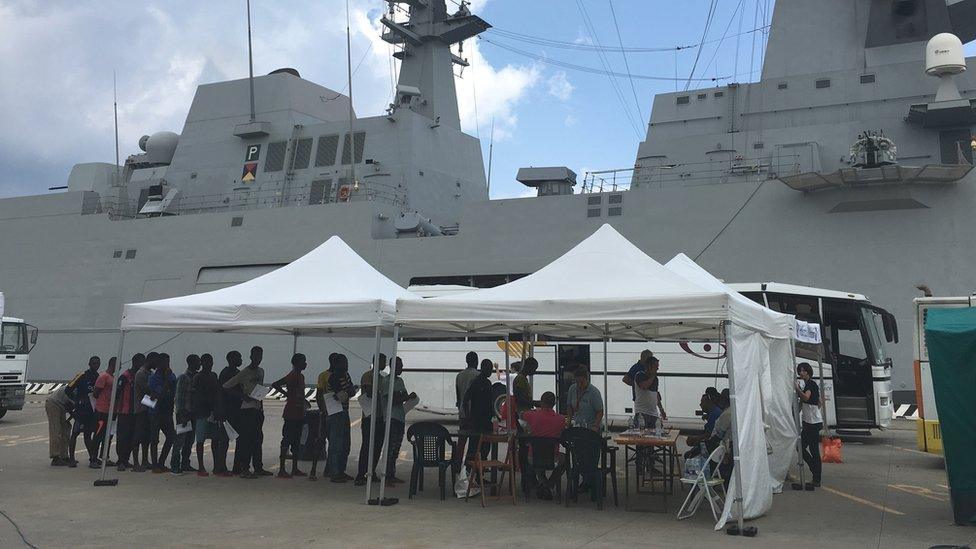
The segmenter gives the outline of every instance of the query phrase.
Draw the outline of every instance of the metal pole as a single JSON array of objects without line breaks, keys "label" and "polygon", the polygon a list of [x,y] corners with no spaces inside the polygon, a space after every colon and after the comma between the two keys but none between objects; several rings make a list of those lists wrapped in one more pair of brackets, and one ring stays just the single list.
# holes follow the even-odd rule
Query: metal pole
[{"label": "metal pole", "polygon": [[110,404],[108,414],[108,419],[105,428],[100,478],[94,482],[94,486],[114,486],[118,484],[118,479],[105,480],[106,468],[108,460],[110,435],[113,422],[113,417],[115,409],[115,402],[117,390],[117,377],[121,375],[122,357],[124,346],[125,331],[120,329],[120,337],[116,365],[116,373],[113,379],[112,387],[110,397]]},{"label": "metal pole", "polygon": [[[510,403],[509,398],[512,392],[512,380],[510,374],[510,359],[509,355],[510,349],[510,336],[506,330],[505,341],[505,364],[506,386],[506,392],[505,399],[506,405]],[[506,407],[510,409],[510,406]]]},{"label": "metal pole", "polygon": [[604,431],[608,432],[608,414],[607,412],[609,407],[608,396],[608,349],[609,323],[605,323],[603,338],[603,369],[604,392],[603,396],[604,400]]},{"label": "metal pole", "polygon": [[738,505],[738,524],[739,532],[742,533],[744,528],[743,493],[743,488],[741,474],[738,424],[737,411],[737,400],[734,379],[734,367],[732,347],[729,342],[728,333],[731,323],[730,321],[723,321],[723,338],[725,341],[727,352],[727,366],[729,379],[730,393],[730,403],[732,416],[733,468],[737,489],[735,494],[734,505]]},{"label": "metal pole", "polygon": [[293,355],[297,353],[297,345],[298,341],[299,333],[296,329],[293,333]]},{"label": "metal pole", "polygon": [[254,82],[253,59],[252,49],[251,30],[250,0],[247,0],[246,4],[247,10],[247,27],[248,45],[249,67],[249,80],[250,102],[250,122],[255,122],[255,105]]},{"label": "metal pole", "polygon": [[[822,435],[829,436],[827,417],[825,405],[825,389],[823,371],[823,334],[825,327],[823,308],[823,302],[822,298],[818,298],[818,305],[820,318],[821,332],[821,342],[818,348],[818,352],[817,356],[820,382],[820,396],[819,403],[823,420],[822,427]],[[836,369],[832,363],[832,379]]]},{"label": "metal pole", "polygon": [[394,392],[396,377],[396,358],[399,330],[399,325],[394,324],[393,331],[393,339],[392,350],[389,367],[390,371],[388,376],[389,382],[386,408],[385,427],[383,443],[383,450],[380,461],[381,472],[380,476],[381,480],[380,484],[379,501],[382,506],[385,499],[385,492],[387,468],[386,465],[390,459],[389,452],[390,454],[389,440],[392,423],[392,413]]},{"label": "metal pole", "polygon": [[375,347],[373,359],[371,408],[369,419],[370,429],[369,451],[368,454],[367,474],[365,495],[367,504],[369,503],[371,491],[372,477],[372,465],[373,457],[378,449],[375,448],[375,434],[378,391],[380,351],[381,345],[381,327],[377,326],[375,330]]},{"label": "metal pole", "polygon": [[[524,372],[525,366],[528,326],[523,326],[521,352],[521,366],[522,372]],[[516,428],[514,415],[516,413],[511,409],[515,406],[507,406],[508,413],[507,424],[510,430]]]},{"label": "metal pole", "polygon": [[[794,419],[797,430],[798,438],[796,442],[797,460],[797,465],[799,473],[800,483],[799,488],[794,485],[793,488],[796,489],[803,489],[805,482],[804,462],[802,455],[803,450],[802,445],[802,440],[799,436],[802,430],[801,413],[802,405],[795,405]],[[791,341],[791,350],[794,367],[793,371],[795,376],[797,363],[795,349],[795,339]]]},{"label": "metal pole", "polygon": [[355,151],[353,131],[354,108],[352,99],[353,97],[353,82],[351,62],[351,37],[349,7],[349,1],[346,0],[346,14],[347,24],[346,28],[347,38],[347,65],[349,100],[349,131],[348,140],[350,159],[350,175],[354,188],[358,189],[358,182],[355,176]]}]

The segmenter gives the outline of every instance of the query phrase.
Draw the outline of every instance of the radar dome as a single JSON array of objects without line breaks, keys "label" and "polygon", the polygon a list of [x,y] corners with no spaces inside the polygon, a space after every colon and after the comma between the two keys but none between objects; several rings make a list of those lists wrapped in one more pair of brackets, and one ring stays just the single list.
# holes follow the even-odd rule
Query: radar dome
[{"label": "radar dome", "polygon": [[153,134],[145,140],[146,161],[153,164],[167,164],[171,163],[173,157],[179,141],[179,135],[168,131],[161,131]]},{"label": "radar dome", "polygon": [[966,71],[966,61],[962,42],[958,37],[950,33],[942,33],[935,36],[928,42],[926,50],[926,73],[932,76],[942,76],[959,74]]}]

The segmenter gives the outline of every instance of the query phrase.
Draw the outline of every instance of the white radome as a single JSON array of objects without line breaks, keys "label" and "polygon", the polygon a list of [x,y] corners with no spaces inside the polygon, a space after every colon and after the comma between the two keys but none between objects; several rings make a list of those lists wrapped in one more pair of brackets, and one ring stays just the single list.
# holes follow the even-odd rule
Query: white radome
[{"label": "white radome", "polygon": [[926,49],[926,73],[933,76],[955,75],[966,71],[967,66],[962,42],[958,37],[950,33],[941,33],[929,40]]}]

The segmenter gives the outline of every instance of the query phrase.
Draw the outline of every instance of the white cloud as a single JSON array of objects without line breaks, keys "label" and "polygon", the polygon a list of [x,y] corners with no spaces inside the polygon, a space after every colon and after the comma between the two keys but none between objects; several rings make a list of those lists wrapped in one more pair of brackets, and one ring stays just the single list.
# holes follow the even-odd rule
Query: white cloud
[{"label": "white cloud", "polygon": [[579,120],[575,115],[569,113],[564,120],[564,124],[566,127],[570,127],[574,126],[578,124]]},{"label": "white cloud", "polygon": [[[0,18],[5,32],[0,33],[0,58],[4,58],[4,86],[0,86],[0,114],[8,130],[0,134],[0,196],[41,192],[49,186],[64,184],[73,163],[114,160],[112,73],[118,74],[120,141],[123,157],[138,151],[139,136],[161,130],[180,132],[197,85],[247,76],[246,22],[243,2],[202,3],[186,0],[147,3],[107,0],[96,3],[55,0],[0,0]],[[261,75],[281,67],[295,67],[307,79],[340,92],[346,89],[346,21],[343,1],[313,2],[252,2],[252,18],[255,74]],[[518,121],[517,106],[540,78],[540,68],[529,65],[491,66],[480,53],[476,40],[467,41],[464,53],[472,65],[457,82],[463,129],[477,134],[472,84],[478,87],[478,116],[483,138],[493,118],[499,140],[511,135]],[[359,66],[354,78],[354,100],[358,116],[381,114],[392,97],[390,46],[380,39],[382,3],[372,0],[351,0],[352,63]],[[471,6],[475,14],[489,0],[478,0]]]},{"label": "white cloud", "polygon": [[554,97],[562,101],[566,101],[569,100],[575,88],[568,80],[567,75],[563,70],[550,77],[548,81],[548,93]]}]

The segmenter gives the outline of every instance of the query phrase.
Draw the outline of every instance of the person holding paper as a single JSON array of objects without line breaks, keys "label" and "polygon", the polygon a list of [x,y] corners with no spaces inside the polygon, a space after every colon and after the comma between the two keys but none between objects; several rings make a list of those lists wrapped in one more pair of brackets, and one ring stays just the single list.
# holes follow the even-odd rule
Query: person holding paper
[{"label": "person holding paper", "polygon": [[336,354],[334,363],[329,364],[332,370],[329,380],[329,389],[331,394],[327,394],[324,398],[337,400],[342,406],[342,410],[329,416],[329,435],[328,439],[329,449],[327,464],[327,471],[330,477],[330,481],[336,483],[344,483],[348,481],[349,476],[345,473],[350,449],[350,435],[349,400],[356,391],[356,387],[352,382],[348,372],[348,360],[344,354]]},{"label": "person holding paper", "polygon": [[[479,376],[479,358],[477,353],[473,351],[469,351],[465,357],[466,367],[458,373],[455,379],[456,399],[456,406],[458,410],[459,424],[464,425],[466,421],[466,411],[463,402],[466,393],[471,384]],[[458,435],[458,452],[463,455],[467,437]]]},{"label": "person holding paper", "polygon": [[179,475],[186,471],[193,472],[197,470],[190,465],[190,456],[194,441],[192,405],[190,395],[192,381],[200,368],[200,357],[195,354],[191,354],[186,357],[187,368],[185,372],[177,378],[176,384],[174,408],[176,416],[177,434],[170,465],[173,474]]},{"label": "person holding paper", "polygon": [[[149,415],[149,408],[142,402],[149,394],[149,378],[157,366],[159,359],[159,353],[149,352],[145,361],[137,372],[134,379],[134,427],[133,448],[134,454],[132,458],[133,463],[132,472],[142,472],[151,468],[149,457],[149,449],[151,438],[151,423]],[[139,458],[141,448],[141,463]]]},{"label": "person holding paper", "polygon": [[[242,428],[240,420],[243,397],[240,387],[236,387],[231,390],[222,390],[221,395],[221,410],[226,420],[236,432],[240,432]],[[218,387],[221,387],[240,372],[240,368],[243,363],[240,351],[232,350],[226,354],[227,366],[222,369],[218,377]],[[241,458],[243,454],[239,436],[235,441],[235,452],[231,472],[235,475],[239,475],[243,468]],[[220,468],[226,471],[226,462]]]},{"label": "person holding paper", "polygon": [[[162,352],[158,357],[156,371],[150,375],[149,380],[150,398],[157,404],[149,409],[151,429],[150,453],[152,461],[152,472],[157,474],[171,471],[165,465],[167,457],[175,441],[176,434],[173,418],[176,378],[170,368],[170,358],[168,354]],[[161,453],[158,452],[159,436],[161,432],[165,437]]]},{"label": "person holding paper", "polygon": [[[394,484],[405,482],[396,477],[396,462],[399,456],[405,429],[405,408],[404,403],[409,400],[418,398],[416,393],[407,393],[402,377],[403,365],[401,358],[396,356],[394,374],[379,379],[379,393],[380,401],[377,406],[384,418],[392,385],[393,399],[388,446],[386,469],[386,486],[391,488]],[[383,439],[376,447],[380,448]]]},{"label": "person holding paper", "polygon": [[214,459],[214,475],[222,477],[232,476],[226,471],[226,455],[228,442],[225,431],[222,425],[221,398],[217,375],[212,371],[213,365],[213,357],[209,354],[203,354],[200,358],[201,370],[192,379],[190,389],[190,397],[196,447],[196,454],[198,465],[197,476],[204,477],[209,476],[204,464],[204,445],[207,439],[211,440]]},{"label": "person holding paper", "polygon": [[[272,384],[272,388],[285,395],[286,401],[282,415],[283,419],[282,436],[279,459],[279,471],[277,475],[280,478],[291,478],[295,476],[306,476],[306,474],[298,469],[299,449],[302,430],[304,425],[306,401],[305,396],[305,380],[302,372],[307,366],[306,356],[301,353],[295,353],[291,360],[292,370],[285,376]],[[285,469],[285,462],[290,449],[292,459],[292,466],[291,473],[287,473]]]},{"label": "person holding paper", "polygon": [[[316,474],[319,458],[326,453],[328,430],[328,415],[326,409],[325,396],[329,391],[328,384],[331,373],[331,367],[321,372],[317,378],[315,399],[319,412],[319,416],[318,431],[316,439],[316,446],[313,452],[313,456],[311,468],[308,478],[311,482],[317,480]],[[330,365],[336,353],[332,353],[329,357]]]},{"label": "person holding paper", "polygon": [[[260,367],[263,357],[263,348],[256,346],[251,349],[249,365],[222,385],[225,390],[239,389],[243,397],[240,409],[240,422],[238,451],[241,455],[241,478],[249,479],[273,474],[263,468],[262,449],[263,438],[262,429],[264,420],[262,394],[268,391],[263,387],[264,379],[264,370]],[[250,469],[253,464],[253,474]]]},{"label": "person holding paper", "polygon": [[[372,476],[372,480],[378,483],[378,478],[374,473],[379,460],[380,446],[382,444],[384,424],[378,420],[374,430],[370,421],[372,389],[374,378],[373,366],[371,363],[371,368],[362,375],[360,384],[362,396],[370,406],[362,405],[362,418],[360,423],[361,431],[361,445],[359,453],[357,476],[355,478],[355,486],[362,486],[367,483],[367,469]],[[373,460],[371,466],[367,466],[371,436],[375,439]],[[379,362],[380,378],[387,365],[386,355],[381,353]],[[372,360],[375,364],[375,355]]]},{"label": "person holding paper", "polygon": [[[494,399],[490,377],[494,370],[494,363],[489,359],[484,359],[481,363],[478,377],[472,382],[465,394],[462,405],[465,411],[465,422],[461,424],[462,429],[469,432],[470,443],[465,455],[465,462],[470,461],[478,450],[478,434],[493,432],[492,421],[494,417]],[[487,459],[490,448],[487,445],[481,448],[481,459]]]},{"label": "person holding paper", "polygon": [[[92,394],[95,400],[95,408],[97,423],[95,437],[93,442],[96,448],[96,457],[102,455],[102,448],[106,441],[110,449],[113,436],[106,432],[108,428],[112,386],[115,380],[115,373],[117,362],[117,357],[110,357],[106,370],[99,375],[94,384]],[[116,394],[116,404],[115,411],[117,414],[120,394]],[[117,464],[109,460],[106,466],[114,466]]]},{"label": "person holding paper", "polygon": [[97,420],[91,396],[97,378],[100,365],[100,358],[96,356],[91,356],[88,362],[88,369],[76,375],[67,385],[66,392],[73,403],[74,413],[74,421],[69,446],[69,462],[77,463],[75,452],[78,436],[82,435],[85,446],[89,454],[89,467],[94,468],[99,468],[101,464],[97,457],[97,448],[94,444],[93,436],[97,428]]},{"label": "person holding paper", "polygon": [[117,411],[118,411],[118,425],[117,429],[118,439],[116,447],[117,453],[117,471],[125,471],[130,466],[129,461],[130,454],[132,453],[135,427],[134,401],[135,393],[135,377],[145,360],[145,356],[137,352],[132,358],[130,368],[122,373],[119,377],[117,391],[119,395]]}]

